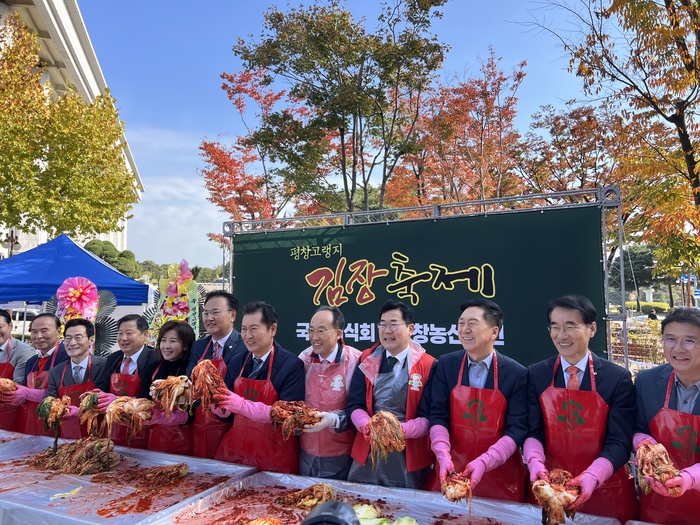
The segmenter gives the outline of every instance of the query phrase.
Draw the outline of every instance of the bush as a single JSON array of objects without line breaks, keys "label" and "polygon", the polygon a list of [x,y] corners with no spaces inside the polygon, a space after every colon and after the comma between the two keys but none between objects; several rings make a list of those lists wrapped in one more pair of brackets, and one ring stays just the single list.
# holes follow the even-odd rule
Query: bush
[{"label": "bush", "polygon": [[[658,315],[658,313],[667,312],[670,308],[669,304],[665,302],[640,302],[642,314],[649,314],[652,309],[654,309]],[[625,303],[628,311],[636,311],[636,302],[630,301]]]}]

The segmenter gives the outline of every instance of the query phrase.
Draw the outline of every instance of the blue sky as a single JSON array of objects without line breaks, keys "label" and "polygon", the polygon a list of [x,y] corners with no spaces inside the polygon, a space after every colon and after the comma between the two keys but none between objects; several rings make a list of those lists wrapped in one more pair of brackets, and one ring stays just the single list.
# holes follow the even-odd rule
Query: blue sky
[{"label": "blue sky", "polygon": [[[207,194],[197,170],[202,167],[198,147],[203,138],[214,139],[220,134],[228,134],[230,141],[241,131],[237,115],[221,88],[220,73],[237,71],[241,65],[231,50],[238,36],[260,35],[264,10],[276,3],[263,0],[202,0],[186,2],[179,0],[80,0],[79,6],[106,80],[120,108],[120,117],[126,124],[126,134],[146,189],[141,202],[135,205],[128,226],[128,246],[139,259],[171,264],[185,257],[192,265],[211,266],[221,264],[222,256],[218,247],[206,238],[206,232],[220,232],[226,216],[206,200]],[[522,0],[494,0],[488,3],[469,0],[451,0],[442,10],[446,16],[434,23],[433,29],[440,39],[451,46],[444,68],[445,74],[455,73],[478,74],[479,57],[487,57],[489,44],[493,46],[504,70],[509,71],[522,60],[527,60],[526,77],[519,91],[519,127],[526,132],[530,115],[544,104],[560,105],[572,98],[582,98],[579,81],[566,71],[568,61],[554,37],[522,25],[534,19],[550,19],[556,14],[542,9],[541,2]],[[364,15],[368,29],[375,27],[379,3],[375,0],[348,0],[347,6],[357,20]]]}]

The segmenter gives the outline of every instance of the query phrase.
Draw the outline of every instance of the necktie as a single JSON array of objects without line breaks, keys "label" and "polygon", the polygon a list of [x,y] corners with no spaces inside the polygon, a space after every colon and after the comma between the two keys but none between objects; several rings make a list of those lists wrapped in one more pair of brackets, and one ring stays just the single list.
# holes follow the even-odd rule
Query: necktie
[{"label": "necktie", "polygon": [[571,365],[566,370],[569,375],[567,389],[578,390],[580,387],[580,382],[578,376],[579,369],[575,366]]},{"label": "necktie", "polygon": [[255,357],[254,356],[253,361],[254,365],[251,374],[249,375],[249,379],[256,379],[261,369],[263,364],[263,360],[261,358]]},{"label": "necktie", "polygon": [[74,384],[78,384],[82,383],[82,368],[84,368],[80,365],[76,365],[73,369],[73,378]]},{"label": "necktie", "polygon": [[132,359],[129,357],[125,357],[121,368],[121,374],[130,374],[130,364],[132,363]]},{"label": "necktie", "polygon": [[221,360],[222,356],[222,347],[220,343],[215,341],[214,346],[214,360]]},{"label": "necktie", "polygon": [[387,361],[387,365],[388,369],[389,372],[393,372],[394,366],[398,363],[398,359],[394,356],[390,356]]}]

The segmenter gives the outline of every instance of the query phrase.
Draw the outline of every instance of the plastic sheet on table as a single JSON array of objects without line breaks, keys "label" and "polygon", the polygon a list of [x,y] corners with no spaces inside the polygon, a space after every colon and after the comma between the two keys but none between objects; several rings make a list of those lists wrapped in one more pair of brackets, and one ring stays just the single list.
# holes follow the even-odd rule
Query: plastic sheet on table
[{"label": "plastic sheet on table", "polygon": [[629,520],[624,524],[627,525],[657,525],[657,524],[650,522],[634,520]]},{"label": "plastic sheet on table", "polygon": [[[392,514],[394,519],[404,516],[409,516],[417,520],[420,525],[467,525],[469,511],[468,502],[451,503],[438,493],[417,490],[394,488],[265,472],[259,472],[215,491],[193,503],[183,504],[170,508],[166,516],[149,518],[143,523],[151,525],[170,525],[180,523],[214,523],[211,513],[213,509],[225,502],[239,489],[273,486],[302,489],[321,482],[331,485],[338,491],[338,499],[349,496],[374,500],[381,499],[385,501],[383,514]],[[527,504],[522,504],[478,498],[473,498],[471,523],[476,525],[500,523],[504,525],[540,525],[542,517],[541,508]],[[567,519],[567,524],[584,525],[620,525],[619,520],[576,513],[575,522]],[[251,519],[264,516],[265,509],[269,501],[261,501],[260,508],[249,509],[247,516]]]},{"label": "plastic sheet on table", "polygon": [[138,481],[122,484],[91,482],[92,475],[81,476],[40,471],[24,464],[23,460],[44,451],[54,443],[52,438],[41,436],[33,436],[7,443],[0,448],[0,523],[16,525],[99,523],[118,525],[139,523],[150,516],[160,516],[168,513],[168,508],[178,504],[191,502],[255,472],[254,468],[209,460],[122,447],[115,447],[115,451],[123,457],[116,470],[123,470],[137,466],[142,468],[186,463],[191,474],[177,485],[152,487],[160,491],[152,497],[136,487]]},{"label": "plastic sheet on table", "polygon": [[17,432],[8,431],[0,429],[0,445],[19,439],[27,438],[32,436],[25,434]]}]

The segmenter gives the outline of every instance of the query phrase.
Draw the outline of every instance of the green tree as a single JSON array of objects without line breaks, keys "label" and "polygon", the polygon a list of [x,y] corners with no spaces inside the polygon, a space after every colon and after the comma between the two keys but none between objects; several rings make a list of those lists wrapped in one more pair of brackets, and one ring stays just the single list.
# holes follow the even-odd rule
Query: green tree
[{"label": "green tree", "polygon": [[[239,39],[233,50],[248,72],[265,71],[264,85],[280,79],[288,83],[290,96],[304,103],[308,111],[301,120],[285,109],[270,112],[262,118],[259,129],[247,137],[246,144],[266,153],[269,159],[282,164],[286,177],[296,177],[295,185],[307,185],[309,176],[317,176],[322,163],[321,176],[340,176],[346,209],[352,212],[356,206],[356,195],[361,192],[362,209],[369,209],[370,181],[374,175],[379,193],[379,208],[384,207],[386,186],[400,158],[415,149],[415,125],[421,110],[422,96],[442,64],[446,47],[429,33],[432,18],[442,15],[432,9],[445,4],[447,0],[397,0],[385,5],[376,32],[368,33],[363,23],[355,21],[340,0],[330,0],[324,4],[282,12],[273,7],[265,13],[264,30],[258,43]],[[228,93],[232,100],[238,93]]]},{"label": "green tree", "polygon": [[0,223],[28,232],[44,229],[51,235],[62,232],[72,235],[92,235],[119,229],[119,221],[126,217],[137,197],[134,189],[136,181],[126,164],[123,154],[123,123],[119,120],[114,98],[107,92],[88,103],[70,86],[65,94],[57,94],[50,85],[40,83],[44,69],[39,60],[37,37],[21,23],[18,15],[10,14],[0,20],[0,167],[0,188],[4,197],[0,200]]},{"label": "green tree", "polygon": [[110,241],[103,241],[95,239],[85,244],[84,248],[109,264],[122,273],[132,278],[137,279],[142,276],[141,268],[135,257],[134,253],[129,250],[125,250],[120,253]]}]

